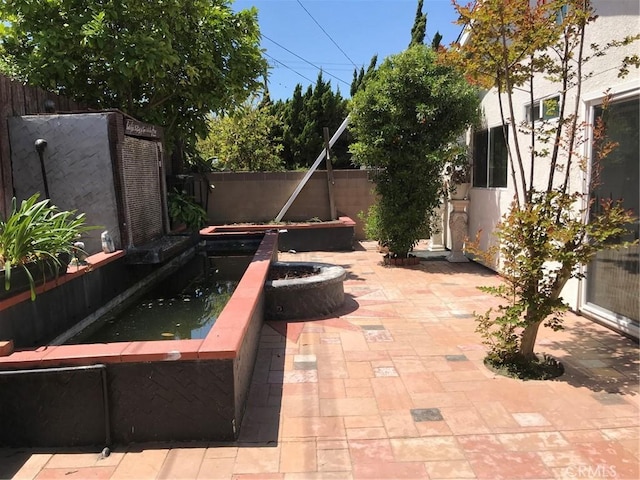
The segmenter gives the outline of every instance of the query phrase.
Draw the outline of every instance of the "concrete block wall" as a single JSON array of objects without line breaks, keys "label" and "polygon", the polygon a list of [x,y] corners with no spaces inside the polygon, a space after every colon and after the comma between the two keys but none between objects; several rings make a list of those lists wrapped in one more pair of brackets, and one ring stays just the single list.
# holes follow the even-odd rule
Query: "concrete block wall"
[{"label": "concrete block wall", "polygon": [[[276,217],[291,195],[306,172],[215,172],[207,175],[208,183],[214,186],[209,196],[208,205],[208,213],[209,223],[213,225],[254,222],[268,222]],[[333,187],[336,209],[339,216],[350,216],[356,223],[356,239],[365,239],[361,220],[357,217],[360,211],[367,211],[374,200],[373,184],[369,179],[369,172],[365,170],[335,170]],[[330,220],[329,196],[326,171],[317,171],[311,177],[284,217],[284,221],[306,222],[312,219]]]}]

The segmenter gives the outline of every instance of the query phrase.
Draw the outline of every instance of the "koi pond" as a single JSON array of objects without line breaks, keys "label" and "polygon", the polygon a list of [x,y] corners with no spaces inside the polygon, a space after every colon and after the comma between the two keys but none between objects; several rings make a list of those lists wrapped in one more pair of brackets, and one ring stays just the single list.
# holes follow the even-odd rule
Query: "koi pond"
[{"label": "koi pond", "polygon": [[[177,254],[158,268],[129,266],[124,252],[91,257],[92,268],[78,273],[68,273],[65,283],[38,294],[37,302],[20,304],[14,307],[26,312],[36,305],[43,311],[70,316],[69,308],[89,301],[101,311],[78,322],[61,338],[41,346],[22,348],[0,358],[0,445],[10,446],[53,447],[93,446],[99,451],[105,446],[153,441],[236,441],[244,412],[264,318],[264,286],[270,265],[277,257],[277,232],[268,232],[255,235],[201,234],[197,245]],[[122,340],[124,330],[137,330],[138,326],[116,327],[116,320],[107,313],[115,303],[120,317],[128,317],[127,312],[137,312],[136,317],[150,311],[149,323],[156,324],[150,330],[164,340]],[[118,340],[73,340],[81,343],[67,343],[90,324],[94,334],[104,328]],[[184,323],[185,310],[193,311],[198,310],[193,324]],[[103,294],[115,288],[107,302],[97,303]],[[160,311],[177,309],[163,320]]]},{"label": "koi pond", "polygon": [[229,300],[251,260],[251,256],[235,256],[226,258],[204,257],[193,258],[190,265],[183,267],[188,272],[181,275],[174,275],[148,291],[128,301],[94,321],[88,326],[63,343],[67,344],[82,344],[139,341],[202,339],[206,337]]}]

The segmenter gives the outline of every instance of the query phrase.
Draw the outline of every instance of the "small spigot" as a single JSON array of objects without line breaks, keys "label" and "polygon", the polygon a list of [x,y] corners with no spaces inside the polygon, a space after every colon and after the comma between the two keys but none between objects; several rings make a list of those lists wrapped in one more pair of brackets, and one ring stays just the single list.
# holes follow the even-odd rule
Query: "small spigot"
[{"label": "small spigot", "polygon": [[40,161],[41,172],[44,186],[45,194],[46,198],[50,198],[48,184],[45,167],[43,154],[47,146],[47,140],[40,138],[35,140],[34,145],[38,154]]},{"label": "small spigot", "polygon": [[40,138],[36,140],[35,140],[34,144],[36,149],[39,154],[42,154],[47,146],[47,141],[44,139]]}]

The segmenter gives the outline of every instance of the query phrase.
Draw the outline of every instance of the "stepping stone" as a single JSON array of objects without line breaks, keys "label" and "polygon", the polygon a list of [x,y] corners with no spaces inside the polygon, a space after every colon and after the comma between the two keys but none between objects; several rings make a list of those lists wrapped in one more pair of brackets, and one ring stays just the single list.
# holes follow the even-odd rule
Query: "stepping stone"
[{"label": "stepping stone", "polygon": [[448,361],[456,362],[459,361],[468,361],[468,359],[465,355],[461,354],[457,354],[459,355],[445,355],[445,359]]},{"label": "stepping stone", "polygon": [[437,421],[442,421],[443,419],[441,412],[438,408],[420,408],[418,409],[411,409],[410,411],[414,422]]},{"label": "stepping stone", "polygon": [[375,377],[398,377],[399,375],[395,368],[393,367],[374,367],[374,369],[373,369]]},{"label": "stepping stone", "polygon": [[295,370],[317,370],[317,357],[313,353],[309,355],[294,355],[294,361],[293,365]]}]

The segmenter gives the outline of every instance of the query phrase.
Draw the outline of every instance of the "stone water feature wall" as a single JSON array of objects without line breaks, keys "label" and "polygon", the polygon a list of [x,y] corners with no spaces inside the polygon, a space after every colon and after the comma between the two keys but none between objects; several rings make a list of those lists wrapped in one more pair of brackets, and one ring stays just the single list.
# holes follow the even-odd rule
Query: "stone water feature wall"
[{"label": "stone water feature wall", "polygon": [[49,112],[59,112],[86,111],[88,106],[66,97],[57,95],[37,87],[27,85],[0,74],[0,215],[6,218],[10,209],[10,202],[13,195],[13,184],[12,177],[8,126],[7,121],[10,117]]},{"label": "stone water feature wall", "polygon": [[[37,192],[45,199],[45,180],[52,203],[64,210],[75,210],[86,213],[86,224],[101,227],[88,233],[82,238],[89,254],[101,251],[101,232],[108,229],[117,249],[139,246],[163,235],[168,224],[164,199],[164,172],[162,166],[162,131],[157,127],[137,122],[115,111],[93,113],[30,115],[9,118],[9,125],[14,191],[19,202]],[[41,159],[34,143],[39,139],[47,141]]]}]

